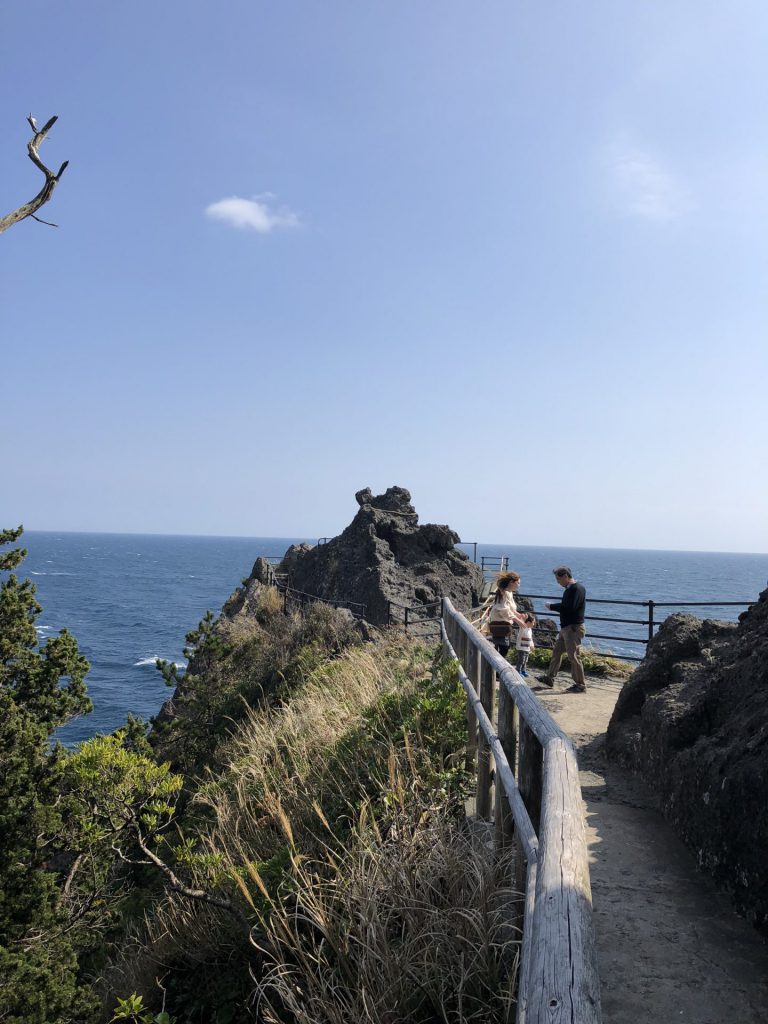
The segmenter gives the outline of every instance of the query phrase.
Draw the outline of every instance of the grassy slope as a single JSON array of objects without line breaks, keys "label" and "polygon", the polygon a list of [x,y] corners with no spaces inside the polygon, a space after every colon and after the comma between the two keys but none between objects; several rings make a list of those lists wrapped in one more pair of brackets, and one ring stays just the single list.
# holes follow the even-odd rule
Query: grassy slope
[{"label": "grassy slope", "polygon": [[510,1020],[514,979],[514,945],[503,924],[506,869],[468,839],[461,825],[465,779],[459,765],[464,736],[463,696],[452,671],[433,666],[434,649],[385,638],[364,645],[350,622],[331,609],[316,606],[304,620],[284,618],[267,590],[257,608],[223,623],[197,642],[193,676],[185,682],[175,712],[156,738],[159,753],[185,774],[187,797],[179,822],[177,865],[198,886],[231,900],[234,913],[172,893],[156,893],[106,973],[101,989],[108,1004],[118,995],[140,992],[147,1005],[166,1005],[179,1021],[236,1022],[258,1019],[304,1021],[410,1020]]}]

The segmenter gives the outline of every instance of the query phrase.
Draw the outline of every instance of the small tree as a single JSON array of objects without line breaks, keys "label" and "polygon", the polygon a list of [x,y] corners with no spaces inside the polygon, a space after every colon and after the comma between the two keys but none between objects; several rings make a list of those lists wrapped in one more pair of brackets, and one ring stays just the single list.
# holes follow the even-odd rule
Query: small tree
[{"label": "small tree", "polygon": [[[61,747],[50,747],[51,732],[74,715],[91,711],[84,680],[89,667],[73,636],[65,630],[38,648],[35,622],[41,610],[32,584],[11,574],[0,586],[0,978],[0,1019],[27,1024],[51,1024],[71,1018],[74,1007],[81,1013],[93,1000],[77,983],[77,965],[54,872],[50,863],[56,836],[61,831],[60,786],[64,757]],[[0,555],[0,570],[9,571],[17,567],[27,553],[18,547]],[[15,542],[23,532],[19,529],[0,531],[0,546]]]}]

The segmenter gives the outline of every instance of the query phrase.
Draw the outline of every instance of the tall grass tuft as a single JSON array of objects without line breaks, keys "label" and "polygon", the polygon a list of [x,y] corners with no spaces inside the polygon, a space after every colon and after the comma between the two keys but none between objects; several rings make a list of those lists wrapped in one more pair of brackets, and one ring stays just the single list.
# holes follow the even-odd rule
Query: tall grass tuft
[{"label": "tall grass tuft", "polygon": [[291,898],[277,901],[266,916],[262,941],[267,965],[254,980],[257,1017],[273,1024],[291,1020],[297,1024],[431,1024],[438,1021],[447,1024],[509,1024],[514,1018],[519,938],[509,924],[515,896],[509,886],[510,864],[495,857],[490,844],[464,827],[445,807],[431,805],[427,791],[414,792],[412,780],[396,768],[388,792],[392,798],[388,813],[375,819],[362,808],[347,844],[329,873],[327,863],[316,864],[297,858],[292,861]]},{"label": "tall grass tuft", "polygon": [[[433,651],[410,641],[383,637],[375,644],[349,644],[346,621],[329,609],[296,621],[260,604],[252,617],[229,626],[215,660],[197,680],[195,728],[203,729],[209,713],[228,712],[227,725],[212,742],[179,819],[179,865],[193,885],[231,902],[231,911],[154,889],[144,914],[105,973],[101,989],[108,1005],[134,991],[157,1003],[156,978],[161,978],[171,1012],[180,1020],[199,1022],[293,1021],[300,1022],[499,1022],[511,1020],[518,938],[511,928],[509,871],[464,824],[464,699],[454,671],[432,666]],[[182,732],[195,765],[197,732]]]}]

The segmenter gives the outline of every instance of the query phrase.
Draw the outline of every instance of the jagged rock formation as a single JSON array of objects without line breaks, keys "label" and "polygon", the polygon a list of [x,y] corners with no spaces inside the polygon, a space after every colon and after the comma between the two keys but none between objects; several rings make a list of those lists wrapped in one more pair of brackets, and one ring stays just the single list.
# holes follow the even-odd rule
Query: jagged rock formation
[{"label": "jagged rock formation", "polygon": [[411,606],[436,601],[446,595],[460,608],[466,610],[478,602],[483,582],[481,569],[454,545],[461,539],[449,526],[432,524],[418,525],[418,516],[411,502],[410,492],[400,487],[390,487],[384,494],[374,496],[367,487],[355,495],[360,508],[352,521],[340,535],[317,547],[298,545],[290,548],[277,571],[289,573],[292,587],[327,599],[353,601],[365,605],[367,621],[382,625],[388,622],[388,602]]},{"label": "jagged rock formation", "polygon": [[607,731],[608,754],[643,775],[650,789],[657,794],[662,811],[697,856],[700,866],[732,893],[738,909],[768,935],[768,735],[768,589],[736,624],[699,620],[687,614],[668,617],[648,648],[648,655],[621,692]]}]

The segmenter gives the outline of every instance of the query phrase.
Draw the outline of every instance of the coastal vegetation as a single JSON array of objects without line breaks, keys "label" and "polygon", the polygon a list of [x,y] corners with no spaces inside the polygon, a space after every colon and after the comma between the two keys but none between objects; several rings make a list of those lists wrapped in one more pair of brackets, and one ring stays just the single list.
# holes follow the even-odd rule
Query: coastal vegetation
[{"label": "coastal vegetation", "polygon": [[[608,656],[597,652],[593,652],[586,646],[581,648],[581,659],[586,672],[591,676],[598,677],[610,677],[624,681],[628,679],[635,669],[634,664],[620,658]],[[551,660],[551,648],[537,647],[532,650],[529,657],[529,667],[546,668]],[[566,655],[561,662],[561,672],[569,671],[569,662]],[[514,662],[514,653],[510,658]]]},{"label": "coastal vegetation", "polygon": [[[463,764],[464,700],[453,666],[436,660],[434,647],[381,633],[364,637],[349,614],[316,605],[303,616],[285,616],[273,590],[262,587],[246,613],[205,618],[188,636],[189,671],[183,676],[168,664],[159,666],[177,692],[151,731],[134,719],[112,735],[95,737],[70,753],[50,743],[51,734],[67,717],[89,710],[84,681],[87,663],[66,631],[38,648],[33,621],[39,612],[32,585],[11,575],[1,589],[4,784],[0,869],[5,895],[0,908],[0,1019],[19,1024],[121,1020],[165,1022],[325,1021],[380,1020],[509,1020],[514,1001],[516,940],[505,927],[509,871],[466,831],[463,812],[467,785]],[[4,557],[3,568],[13,570],[23,555],[17,550]],[[21,531],[8,531],[2,540],[15,542]]]}]

